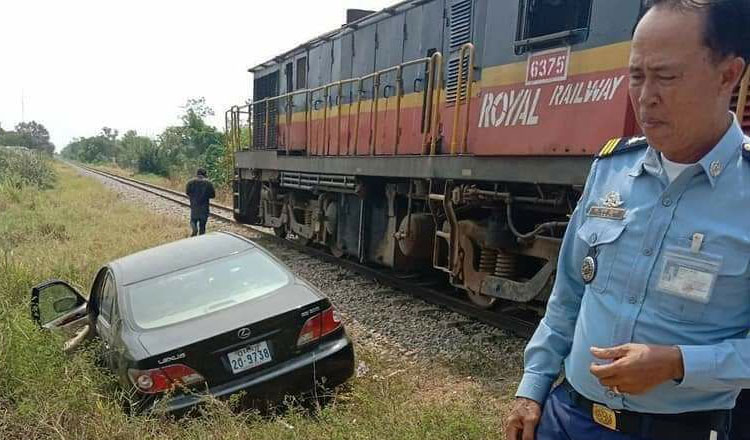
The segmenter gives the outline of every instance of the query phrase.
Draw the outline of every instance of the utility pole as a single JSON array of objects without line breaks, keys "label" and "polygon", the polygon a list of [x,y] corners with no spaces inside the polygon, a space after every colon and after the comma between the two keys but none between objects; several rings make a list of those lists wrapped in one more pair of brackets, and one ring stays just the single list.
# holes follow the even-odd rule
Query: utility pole
[{"label": "utility pole", "polygon": [[21,93],[21,114],[22,112],[21,122],[25,122],[25,110],[24,95],[24,91],[22,88]]}]

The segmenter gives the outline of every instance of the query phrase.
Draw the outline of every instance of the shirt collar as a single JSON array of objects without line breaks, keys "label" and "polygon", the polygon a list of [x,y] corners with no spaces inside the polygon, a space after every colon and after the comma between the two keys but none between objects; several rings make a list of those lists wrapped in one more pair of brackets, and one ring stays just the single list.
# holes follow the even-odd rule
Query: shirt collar
[{"label": "shirt collar", "polygon": [[638,160],[629,173],[630,176],[636,177],[641,176],[644,170],[653,175],[658,175],[661,171],[661,163],[659,159],[659,153],[650,146],[648,146],[644,154]]},{"label": "shirt collar", "polygon": [[[744,135],[735,114],[730,112],[732,119],[732,123],[718,143],[701,159],[697,163],[701,170],[706,174],[712,187],[714,187],[716,179],[721,175],[736,152],[738,146],[744,141]],[[662,172],[662,167],[658,152],[650,146],[649,146],[643,156],[639,159],[628,175],[636,177],[639,176],[645,171],[653,175],[658,175]]]}]

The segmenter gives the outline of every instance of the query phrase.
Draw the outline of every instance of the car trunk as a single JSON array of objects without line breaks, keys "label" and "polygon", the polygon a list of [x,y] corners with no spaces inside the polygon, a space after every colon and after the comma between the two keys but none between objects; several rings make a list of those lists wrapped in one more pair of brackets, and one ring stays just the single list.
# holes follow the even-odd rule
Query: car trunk
[{"label": "car trunk", "polygon": [[139,340],[150,356],[147,360],[138,363],[148,368],[163,367],[172,364],[179,363],[192,368],[203,376],[210,387],[247,375],[252,375],[294,357],[305,349],[297,349],[297,339],[302,328],[307,319],[330,306],[330,302],[302,284],[291,284],[263,297],[196,319],[166,327],[147,331],[140,335]]}]

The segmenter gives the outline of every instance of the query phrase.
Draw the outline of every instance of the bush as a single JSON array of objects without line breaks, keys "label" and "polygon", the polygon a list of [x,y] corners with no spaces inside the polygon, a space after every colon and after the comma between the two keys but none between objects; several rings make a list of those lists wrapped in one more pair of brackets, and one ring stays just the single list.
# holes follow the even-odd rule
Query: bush
[{"label": "bush", "polygon": [[136,169],[142,173],[150,173],[163,176],[169,176],[169,159],[167,154],[159,146],[152,142],[142,145],[136,152]]},{"label": "bush", "polygon": [[50,163],[49,157],[41,153],[33,152],[16,152],[4,149],[0,149],[0,186],[5,187],[11,187],[19,189],[23,186],[31,186],[43,189],[47,189],[52,187],[55,181],[55,174]]}]

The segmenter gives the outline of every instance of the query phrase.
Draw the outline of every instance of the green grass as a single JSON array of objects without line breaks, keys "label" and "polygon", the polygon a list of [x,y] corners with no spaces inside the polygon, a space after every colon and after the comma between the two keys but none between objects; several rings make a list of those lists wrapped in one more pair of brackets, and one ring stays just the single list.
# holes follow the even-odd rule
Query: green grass
[{"label": "green grass", "polygon": [[12,194],[0,191],[0,315],[0,439],[369,439],[496,439],[502,437],[502,417],[509,401],[507,392],[492,393],[475,382],[451,373],[447,367],[411,362],[389,353],[388,348],[356,344],[358,361],[367,366],[367,372],[340,389],[329,404],[312,412],[295,407],[272,417],[237,407],[233,402],[214,402],[206,406],[202,415],[176,420],[143,416],[129,416],[124,413],[116,381],[105,372],[93,366],[93,354],[86,350],[69,357],[62,353],[60,338],[37,329],[28,316],[29,289],[35,284],[49,278],[67,279],[87,289],[98,267],[106,261],[161,243],[185,237],[188,232],[186,224],[179,219],[161,217],[134,205],[124,203],[93,180],[81,177],[64,165],[56,165],[57,183],[52,189],[40,190],[25,185]]},{"label": "green grass", "polygon": [[[149,173],[140,173],[113,165],[92,165],[88,164],[88,166],[122,176],[128,177],[152,184],[168,188],[179,191],[184,191],[187,181],[194,176],[190,175],[178,175],[167,177]],[[233,204],[231,188],[227,187],[216,186],[216,197],[215,202],[229,206]]]}]

